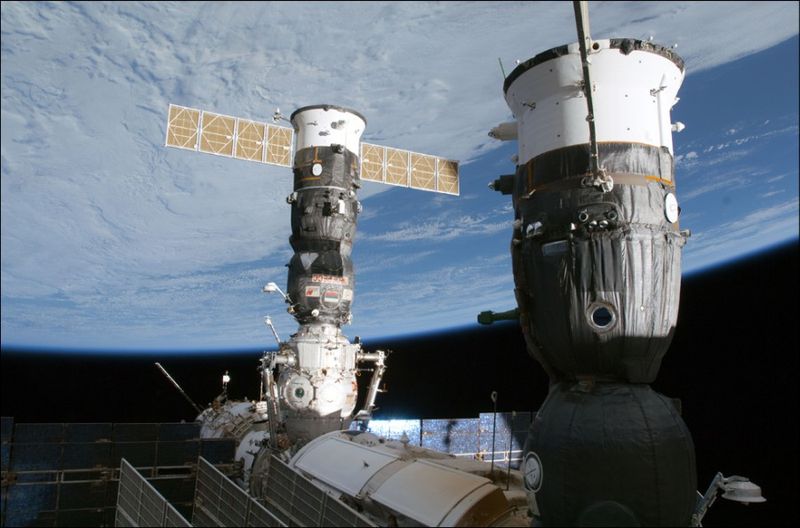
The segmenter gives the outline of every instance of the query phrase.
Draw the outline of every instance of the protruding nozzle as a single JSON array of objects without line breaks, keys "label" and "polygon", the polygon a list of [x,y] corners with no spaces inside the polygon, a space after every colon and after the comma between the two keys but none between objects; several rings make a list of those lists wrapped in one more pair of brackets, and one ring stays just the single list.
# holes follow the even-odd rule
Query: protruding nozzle
[{"label": "protruding nozzle", "polygon": [[477,319],[478,323],[485,325],[490,325],[497,321],[506,320],[519,320],[519,309],[516,308],[505,312],[501,312],[485,311],[478,314]]}]

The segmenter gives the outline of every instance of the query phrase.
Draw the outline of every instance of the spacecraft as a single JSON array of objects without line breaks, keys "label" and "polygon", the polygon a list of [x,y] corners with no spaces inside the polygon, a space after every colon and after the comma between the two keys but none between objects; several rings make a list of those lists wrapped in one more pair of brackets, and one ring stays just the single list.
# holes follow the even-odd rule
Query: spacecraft
[{"label": "spacecraft", "polygon": [[[525,449],[525,485],[538,505],[537,521],[543,525],[698,525],[725,478],[719,474],[705,495],[697,495],[694,443],[674,401],[650,389],[674,334],[679,304],[681,251],[690,233],[681,229],[675,189],[672,132],[685,128],[669,118],[685,73],[684,61],[670,48],[634,38],[591,39],[586,2],[574,2],[579,42],[549,49],[520,64],[504,79],[504,95],[515,120],[496,126],[488,135],[502,141],[517,140],[514,174],[503,175],[489,185],[493,190],[513,196],[514,218],[511,250],[517,309],[500,314],[480,313],[478,322],[491,323],[493,319],[519,318],[529,353],[542,365],[550,379],[549,394],[532,423]],[[738,476],[728,482],[746,482],[747,493],[726,492],[725,496],[744,503],[764,501],[754,484]]]},{"label": "spacecraft", "polygon": [[[365,352],[358,340],[351,344],[340,328],[350,322],[355,283],[354,267],[350,257],[361,207],[357,194],[361,179],[441,193],[459,194],[458,165],[456,161],[360,142],[367,120],[357,111],[333,105],[312,105],[295,110],[288,119],[293,129],[170,105],[166,141],[169,146],[287,167],[291,159],[294,179],[293,191],[286,199],[291,208],[292,250],[285,293],[274,281],[267,284],[262,291],[281,295],[300,328],[286,341],[281,340],[269,317],[265,320],[278,343],[278,351],[265,353],[261,361],[261,393],[258,402],[228,400],[225,379],[222,394],[196,418],[201,425],[201,438],[233,438],[237,444],[236,459],[242,463],[242,472],[235,480],[240,487],[278,511],[293,499],[276,500],[276,489],[271,476],[274,472],[297,473],[359,513],[367,523],[382,525],[476,526],[528,524],[527,508],[516,507],[524,493],[521,476],[508,468],[505,491],[499,487],[483,462],[466,460],[412,443],[407,436],[395,440],[364,431],[370,421],[386,364],[387,351]],[[370,364],[373,372],[361,411],[355,412],[358,395],[356,376],[360,364]],[[278,110],[272,118],[277,122],[285,119]],[[362,429],[348,429],[355,418]],[[299,519],[285,518],[290,525]]]},{"label": "spacecraft", "polygon": [[[387,351],[365,351],[358,339],[351,343],[340,328],[350,322],[356,282],[351,255],[361,205],[356,196],[362,180],[459,195],[458,162],[360,141],[367,120],[356,111],[331,104],[300,107],[287,120],[277,110],[272,121],[290,121],[292,128],[175,105],[169,105],[166,146],[292,168],[290,259],[286,291],[271,281],[262,291],[281,295],[300,328],[283,342],[268,317],[265,321],[279,345],[259,361],[261,387],[257,401],[229,399],[225,373],[221,392],[205,410],[193,402],[163,367],[157,365],[199,414],[194,424],[154,424],[153,469],[175,450],[175,436],[191,445],[196,480],[192,524],[207,526],[498,526],[557,525],[699,525],[718,495],[744,503],[764,502],[759,487],[742,477],[717,474],[704,495],[697,492],[694,445],[676,402],[650,389],[675,328],[680,290],[680,255],[689,232],[680,228],[671,133],[684,127],[669,120],[684,74],[684,62],[672,49],[637,39],[591,39],[586,2],[574,2],[579,42],[545,51],[520,64],[505,78],[504,93],[515,120],[492,129],[492,138],[518,141],[515,173],[499,177],[490,187],[512,197],[515,215],[511,247],[517,309],[499,314],[483,311],[478,320],[518,319],[530,354],[541,363],[551,380],[549,396],[531,421],[521,472],[511,470],[510,454],[504,483],[484,462],[459,458],[412,442],[407,433],[394,439],[367,431],[386,366]],[[125,457],[118,472],[116,526],[192,526],[151,484]],[[93,448],[117,449],[126,444],[128,426],[95,428]],[[359,365],[373,367],[364,405],[357,413]],[[228,464],[205,446],[227,446],[235,464]],[[66,425],[59,438],[89,434],[87,429]],[[15,432],[17,445],[28,449],[29,461],[40,454]],[[37,479],[39,471],[22,472],[20,476]]]}]

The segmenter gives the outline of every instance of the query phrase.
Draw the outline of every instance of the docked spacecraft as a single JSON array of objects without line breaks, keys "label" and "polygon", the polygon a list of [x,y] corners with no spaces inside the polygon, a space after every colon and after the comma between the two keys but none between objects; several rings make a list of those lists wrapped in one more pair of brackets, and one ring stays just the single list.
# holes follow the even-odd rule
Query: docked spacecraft
[{"label": "docked spacecraft", "polygon": [[[670,48],[635,39],[590,39],[586,2],[575,2],[579,42],[549,49],[520,64],[504,79],[504,94],[515,120],[492,129],[490,137],[519,142],[515,173],[499,177],[489,187],[512,196],[515,217],[511,245],[517,311],[503,314],[519,318],[529,353],[543,366],[550,378],[549,395],[532,423],[525,449],[525,486],[534,493],[543,525],[686,525],[698,523],[695,458],[692,438],[674,401],[650,389],[675,331],[680,293],[681,251],[690,232],[680,229],[675,189],[672,132],[684,128],[669,118],[686,70],[682,59]],[[478,321],[491,322],[491,315],[483,312]]]},{"label": "docked spacecraft", "polygon": [[[227,396],[227,378],[223,378],[223,392],[198,417],[202,437],[229,437],[237,441],[236,459],[243,465],[237,483],[267,504],[275,501],[275,472],[293,470],[360,512],[368,522],[382,525],[479,526],[528,524],[527,507],[519,509],[519,498],[525,499],[519,475],[512,487],[509,470],[505,492],[492,481],[498,477],[479,461],[466,461],[444,453],[380,437],[367,432],[347,430],[352,418],[369,421],[385,366],[385,351],[365,352],[358,340],[351,344],[340,328],[350,322],[355,283],[351,252],[361,206],[356,195],[362,179],[458,195],[457,164],[450,160],[359,142],[367,121],[358,112],[329,104],[301,107],[290,116],[292,130],[172,105],[169,114],[167,145],[286,166],[294,137],[293,192],[286,198],[291,207],[291,244],[294,254],[289,263],[286,293],[276,283],[268,283],[263,291],[281,293],[300,328],[287,341],[281,341],[269,318],[265,319],[279,344],[278,351],[266,352],[261,361],[261,395],[257,402],[230,400]],[[353,416],[358,395],[357,366],[371,362],[373,373],[362,410]]]}]

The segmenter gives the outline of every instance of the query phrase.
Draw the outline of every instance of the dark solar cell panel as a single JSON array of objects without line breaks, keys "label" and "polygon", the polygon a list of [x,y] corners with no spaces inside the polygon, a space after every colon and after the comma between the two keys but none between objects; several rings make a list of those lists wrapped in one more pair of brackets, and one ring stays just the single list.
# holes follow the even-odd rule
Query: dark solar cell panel
[{"label": "dark solar cell panel", "polygon": [[112,444],[108,443],[63,443],[62,469],[75,469],[104,468],[115,467],[117,464],[111,464]]},{"label": "dark solar cell panel", "polygon": [[187,477],[183,478],[175,478],[153,479],[147,480],[167,501],[174,504],[179,503],[192,503],[194,496],[196,479],[193,477]]},{"label": "dark solar cell panel", "polygon": [[0,446],[0,466],[2,469],[2,471],[6,471],[9,469],[11,446],[12,445],[4,442]]},{"label": "dark solar cell panel", "polygon": [[13,417],[0,417],[0,441],[4,442],[11,441],[12,436],[13,432],[14,421]]},{"label": "dark solar cell panel", "polygon": [[39,511],[46,510],[52,510],[56,509],[57,489],[57,484],[20,484],[9,486],[7,500],[5,504],[5,526],[29,526],[33,524],[37,517]]},{"label": "dark solar cell panel", "polygon": [[49,423],[45,424],[16,424],[14,431],[14,435],[13,439],[14,443],[36,443],[59,442],[63,441],[64,437],[64,424],[56,423]]},{"label": "dark solar cell panel", "polygon": [[112,423],[70,423],[65,425],[65,431],[64,435],[65,441],[74,443],[85,442],[110,441],[112,438]]},{"label": "dark solar cell panel", "polygon": [[13,444],[12,453],[10,465],[12,471],[18,471],[53,470],[60,468],[62,447],[61,444],[15,444]]},{"label": "dark solar cell panel", "polygon": [[195,439],[199,438],[200,432],[200,424],[195,422],[189,423],[163,423],[159,425],[159,441],[171,441]]},{"label": "dark solar cell panel", "polygon": [[187,440],[185,441],[163,441],[158,443],[157,448],[157,465],[162,466],[177,466],[191,464],[196,462],[199,452],[199,440]]},{"label": "dark solar cell panel", "polygon": [[126,442],[137,441],[141,442],[148,441],[156,441],[158,437],[158,423],[115,423],[113,426],[112,439],[116,442]]},{"label": "dark solar cell panel", "polygon": [[228,438],[224,439],[202,439],[200,442],[200,455],[211,464],[220,464],[233,462],[235,454],[235,440]]},{"label": "dark solar cell panel", "polygon": [[120,442],[112,444],[112,455],[111,464],[115,466],[120,463],[121,458],[125,458],[133,467],[151,467],[156,465],[156,442]]},{"label": "dark solar cell panel", "polygon": [[95,481],[93,482],[68,482],[62,483],[60,489],[58,506],[59,510],[74,509],[103,508],[107,503],[107,483],[103,481]]}]

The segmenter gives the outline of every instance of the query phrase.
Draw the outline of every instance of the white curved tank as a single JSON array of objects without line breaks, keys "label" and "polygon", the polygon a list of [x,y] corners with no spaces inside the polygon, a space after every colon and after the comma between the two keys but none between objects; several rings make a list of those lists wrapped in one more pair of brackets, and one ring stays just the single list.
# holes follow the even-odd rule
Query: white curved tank
[{"label": "white curved tank", "polygon": [[341,144],[354,155],[360,156],[360,138],[366,126],[366,119],[356,111],[332,105],[315,105],[301,108],[292,113],[290,120],[294,127],[296,134],[295,152],[299,152],[308,147],[329,147],[335,144]]},{"label": "white curved tank", "polygon": [[345,494],[350,502],[358,504],[363,511],[382,525],[469,526],[514,525],[513,509],[503,491],[489,479],[458,469],[459,462],[470,463],[446,454],[396,441],[387,440],[371,434],[352,431],[334,431],[309,442],[294,455],[289,465],[311,478],[320,486],[338,494]]},{"label": "white curved tank", "polygon": [[216,403],[202,412],[195,420],[200,423],[200,438],[236,438],[235,460],[242,463],[242,478],[236,480],[239,485],[247,489],[251,471],[255,457],[269,437],[266,414],[260,411],[255,402],[228,400],[221,404]]},{"label": "white curved tank", "polygon": [[[589,54],[597,138],[598,142],[640,143],[666,148],[673,154],[670,110],[677,101],[676,95],[683,81],[684,72],[675,62],[663,54],[637,49],[625,52],[618,47],[612,47],[611,39],[595,40]],[[518,124],[519,163],[523,164],[542,153],[569,146],[589,143],[589,128],[586,123],[587,105],[582,89],[582,69],[578,42],[566,46],[566,53],[537,62],[527,69],[523,65],[510,75],[505,96]]]}]

